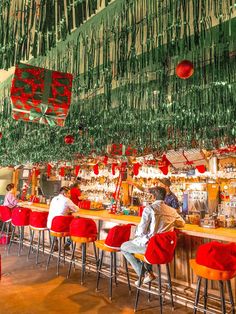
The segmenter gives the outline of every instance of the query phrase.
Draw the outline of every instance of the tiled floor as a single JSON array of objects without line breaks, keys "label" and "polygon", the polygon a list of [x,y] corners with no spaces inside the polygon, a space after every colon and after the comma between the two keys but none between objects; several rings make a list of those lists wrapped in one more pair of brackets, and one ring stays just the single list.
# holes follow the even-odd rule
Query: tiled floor
[{"label": "tiled floor", "polygon": [[[83,287],[79,283],[80,270],[73,271],[70,279],[66,279],[68,264],[61,268],[61,275],[56,277],[55,258],[52,262],[48,271],[45,270],[45,266],[46,256],[42,259],[40,264],[36,266],[34,262],[35,260],[33,256],[28,263],[26,260],[27,249],[24,249],[22,256],[18,257],[14,248],[8,257],[2,245],[0,249],[2,257],[2,276],[0,284],[0,314],[75,314],[79,313],[96,314],[117,314],[115,313],[129,314],[133,313],[133,308],[135,295],[134,288],[130,297],[126,285],[121,283],[118,287],[114,287],[114,299],[112,303],[107,299],[107,292],[108,284],[106,279],[101,279],[101,289],[99,293],[95,293],[95,274],[91,272],[86,276],[86,283]],[[158,307],[153,307],[158,304],[155,300],[148,305],[147,296],[141,296],[138,313],[146,314],[159,313]],[[192,310],[176,305],[175,314],[185,314],[192,313]],[[163,312],[167,314],[172,312],[169,306],[165,304]]]}]

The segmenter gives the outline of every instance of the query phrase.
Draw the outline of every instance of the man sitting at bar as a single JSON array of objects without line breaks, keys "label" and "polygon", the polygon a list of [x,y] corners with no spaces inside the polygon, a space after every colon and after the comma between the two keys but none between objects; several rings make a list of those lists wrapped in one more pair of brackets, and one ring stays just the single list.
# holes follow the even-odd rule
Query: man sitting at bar
[{"label": "man sitting at bar", "polygon": [[[157,187],[149,189],[149,193],[151,193],[154,201],[152,204],[145,207],[142,214],[141,221],[137,227],[134,239],[130,241],[123,243],[121,247],[121,251],[125,257],[130,263],[134,269],[138,276],[140,276],[141,270],[141,262],[133,256],[134,253],[139,253],[144,254],[146,250],[147,245],[150,238],[157,233],[161,233],[169,231],[172,231],[175,227],[179,228],[183,227],[185,223],[181,216],[177,213],[175,209],[165,204],[164,201],[166,194],[165,188],[161,187]],[[145,264],[146,272],[147,270],[145,277],[143,281],[144,284],[148,283],[155,279],[155,275],[152,271],[151,265]],[[137,280],[134,284],[138,284]]]},{"label": "man sitting at bar", "polygon": [[[54,217],[59,216],[64,216],[69,214],[72,212],[77,212],[80,208],[74,204],[69,197],[70,197],[70,190],[68,187],[64,186],[60,188],[60,190],[59,195],[55,196],[52,200],[50,204],[49,213],[47,222],[47,226],[50,230],[52,222],[52,221]],[[68,239],[67,242],[64,247],[65,250],[69,250],[70,248],[71,241],[72,240]],[[56,238],[54,249],[54,251],[58,251],[58,241]]]}]

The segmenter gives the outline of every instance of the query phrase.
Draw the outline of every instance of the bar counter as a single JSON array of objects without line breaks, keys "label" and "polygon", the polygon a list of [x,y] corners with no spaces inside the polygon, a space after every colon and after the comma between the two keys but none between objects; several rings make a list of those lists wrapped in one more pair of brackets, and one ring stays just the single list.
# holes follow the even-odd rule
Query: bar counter
[{"label": "bar counter", "polygon": [[[185,224],[184,228],[180,229],[180,232],[187,235],[197,237],[217,240],[221,241],[236,242],[236,228],[232,229],[228,228],[218,228],[214,229],[204,228],[197,225]],[[80,217],[84,217],[91,218],[95,220],[99,220],[122,224],[126,224],[131,223],[136,225],[140,222],[141,218],[137,216],[121,215],[109,214],[107,210],[91,210],[81,209],[73,216]],[[45,204],[33,203],[29,203],[25,202],[20,205],[38,211],[49,211],[49,205]]]},{"label": "bar counter", "polygon": [[[213,240],[211,239],[227,242],[236,242],[236,229],[221,228],[211,229],[200,227],[196,225],[185,224],[184,228],[180,229],[178,235],[178,241],[173,261],[171,262],[170,267],[174,294],[176,302],[192,307],[195,291],[197,279],[190,268],[189,261],[190,259],[195,258],[197,248],[202,244]],[[73,214],[74,216],[91,218],[97,221],[99,233],[100,234],[102,222],[111,222],[117,224],[125,224],[130,223],[137,225],[140,221],[141,217],[136,216],[120,215],[109,214],[106,210],[90,210],[80,209],[78,212]],[[50,205],[34,203],[22,202],[20,206],[29,208],[35,211],[48,211]],[[219,297],[219,292],[218,285],[213,281],[209,286],[208,291],[212,296]],[[215,313],[219,313],[219,307],[211,306],[213,304],[209,301],[210,308]],[[234,296],[236,292],[236,281],[234,278],[231,283]],[[165,276],[165,271],[162,267],[162,274]],[[121,262],[121,273],[123,268],[123,267]],[[228,294],[226,294],[226,298],[228,299]]]}]

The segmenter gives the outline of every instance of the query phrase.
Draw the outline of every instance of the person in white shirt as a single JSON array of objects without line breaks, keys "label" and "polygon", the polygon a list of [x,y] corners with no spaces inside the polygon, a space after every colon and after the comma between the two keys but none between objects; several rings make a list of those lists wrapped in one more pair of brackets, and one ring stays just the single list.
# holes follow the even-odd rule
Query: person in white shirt
[{"label": "person in white shirt", "polygon": [[[141,270],[141,262],[133,256],[134,253],[139,253],[143,254],[145,253],[148,242],[152,236],[158,233],[164,233],[162,232],[172,231],[175,227],[179,228],[183,227],[185,223],[182,217],[177,213],[175,209],[165,204],[164,201],[166,194],[165,188],[161,187],[150,188],[149,191],[155,200],[152,204],[145,207],[143,211],[141,221],[137,227],[134,240],[128,241],[123,243],[121,247],[121,251],[125,257],[130,263],[139,277]],[[147,283],[155,279],[155,277],[152,271],[151,265],[146,264],[147,273],[142,283]]]},{"label": "person in white shirt", "polygon": [[[64,186],[62,187],[61,187],[59,195],[55,196],[52,200],[50,204],[49,213],[47,221],[47,226],[50,230],[51,227],[53,218],[57,216],[64,216],[69,214],[72,212],[77,212],[80,208],[74,204],[70,199],[70,190],[68,187]],[[72,241],[68,240],[65,246],[65,249],[69,249],[69,247],[71,242]],[[58,241],[55,241],[54,251],[58,251]]]}]

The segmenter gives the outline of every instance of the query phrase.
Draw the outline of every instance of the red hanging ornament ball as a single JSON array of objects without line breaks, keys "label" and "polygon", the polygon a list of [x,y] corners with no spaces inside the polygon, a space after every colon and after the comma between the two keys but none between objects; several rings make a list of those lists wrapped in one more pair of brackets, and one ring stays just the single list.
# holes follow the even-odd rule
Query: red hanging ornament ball
[{"label": "red hanging ornament ball", "polygon": [[183,79],[187,79],[193,75],[194,71],[194,67],[192,62],[188,60],[183,60],[177,65],[176,70],[176,74],[179,78]]},{"label": "red hanging ornament ball", "polygon": [[1,140],[3,135],[1,131],[0,134],[0,140]]},{"label": "red hanging ornament ball", "polygon": [[64,142],[67,144],[73,144],[75,139],[74,140],[74,136],[72,135],[68,135],[64,137]]}]

